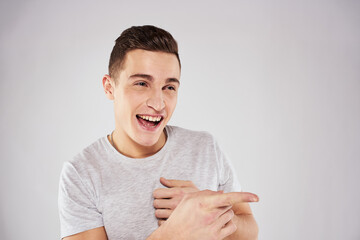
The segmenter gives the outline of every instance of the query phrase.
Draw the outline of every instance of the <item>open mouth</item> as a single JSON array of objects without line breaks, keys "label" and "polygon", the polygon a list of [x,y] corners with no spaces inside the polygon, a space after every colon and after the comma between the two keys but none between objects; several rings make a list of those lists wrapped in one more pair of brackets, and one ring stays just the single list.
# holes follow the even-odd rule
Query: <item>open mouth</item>
[{"label": "open mouth", "polygon": [[163,119],[163,117],[161,116],[155,116],[142,115],[138,114],[136,116],[140,125],[144,128],[148,130],[154,129],[160,124]]}]

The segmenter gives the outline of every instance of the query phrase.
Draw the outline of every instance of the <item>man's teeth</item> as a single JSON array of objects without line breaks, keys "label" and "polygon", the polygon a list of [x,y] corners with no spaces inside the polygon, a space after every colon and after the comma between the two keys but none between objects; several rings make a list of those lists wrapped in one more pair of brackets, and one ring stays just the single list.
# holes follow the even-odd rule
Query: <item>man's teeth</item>
[{"label": "man's teeth", "polygon": [[138,114],[139,117],[145,120],[155,122],[159,122],[160,121],[162,117],[158,116],[160,117],[143,116],[139,115]]}]

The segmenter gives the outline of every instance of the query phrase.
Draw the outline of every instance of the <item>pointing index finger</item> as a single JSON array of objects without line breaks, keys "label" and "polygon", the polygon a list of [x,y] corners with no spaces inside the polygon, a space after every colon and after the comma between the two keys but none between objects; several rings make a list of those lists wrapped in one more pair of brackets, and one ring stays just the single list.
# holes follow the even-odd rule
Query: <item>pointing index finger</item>
[{"label": "pointing index finger", "polygon": [[253,202],[257,202],[259,201],[259,197],[255,194],[247,192],[229,192],[231,193],[226,193],[209,196],[209,207],[212,208],[216,208],[220,207],[231,206],[235,204],[236,203]]}]

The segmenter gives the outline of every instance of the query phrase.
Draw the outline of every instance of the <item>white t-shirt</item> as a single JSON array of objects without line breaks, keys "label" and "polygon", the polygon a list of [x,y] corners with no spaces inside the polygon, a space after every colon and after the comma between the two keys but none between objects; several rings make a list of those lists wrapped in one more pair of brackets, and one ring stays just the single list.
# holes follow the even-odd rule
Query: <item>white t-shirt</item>
[{"label": "white t-shirt", "polygon": [[236,191],[242,191],[231,163],[227,159],[212,136],[205,132],[197,132],[173,126],[166,126],[167,141],[161,150],[150,157],[139,159],[130,158],[121,154],[111,145],[106,136],[98,140],[86,148],[69,162],[65,162],[61,173],[59,191],[59,210],[61,226],[61,238],[95,228],[104,226],[109,240],[122,239],[146,239],[158,226],[153,205],[153,190],[163,187],[159,181],[161,176],[169,179],[190,180],[201,190],[209,189],[214,191],[221,190],[225,192]]}]

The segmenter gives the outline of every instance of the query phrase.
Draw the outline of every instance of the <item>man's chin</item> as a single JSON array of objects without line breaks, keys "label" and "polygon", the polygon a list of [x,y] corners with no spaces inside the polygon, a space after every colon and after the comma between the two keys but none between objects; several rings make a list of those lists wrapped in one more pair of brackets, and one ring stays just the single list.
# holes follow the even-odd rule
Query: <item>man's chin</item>
[{"label": "man's chin", "polygon": [[[138,138],[136,142],[140,145],[144,147],[156,147],[157,144],[162,145],[163,145],[162,142],[163,141],[165,140],[165,133],[162,131],[161,131],[157,134],[143,134],[140,136],[138,136]],[[163,140],[162,138],[163,136]]]}]

